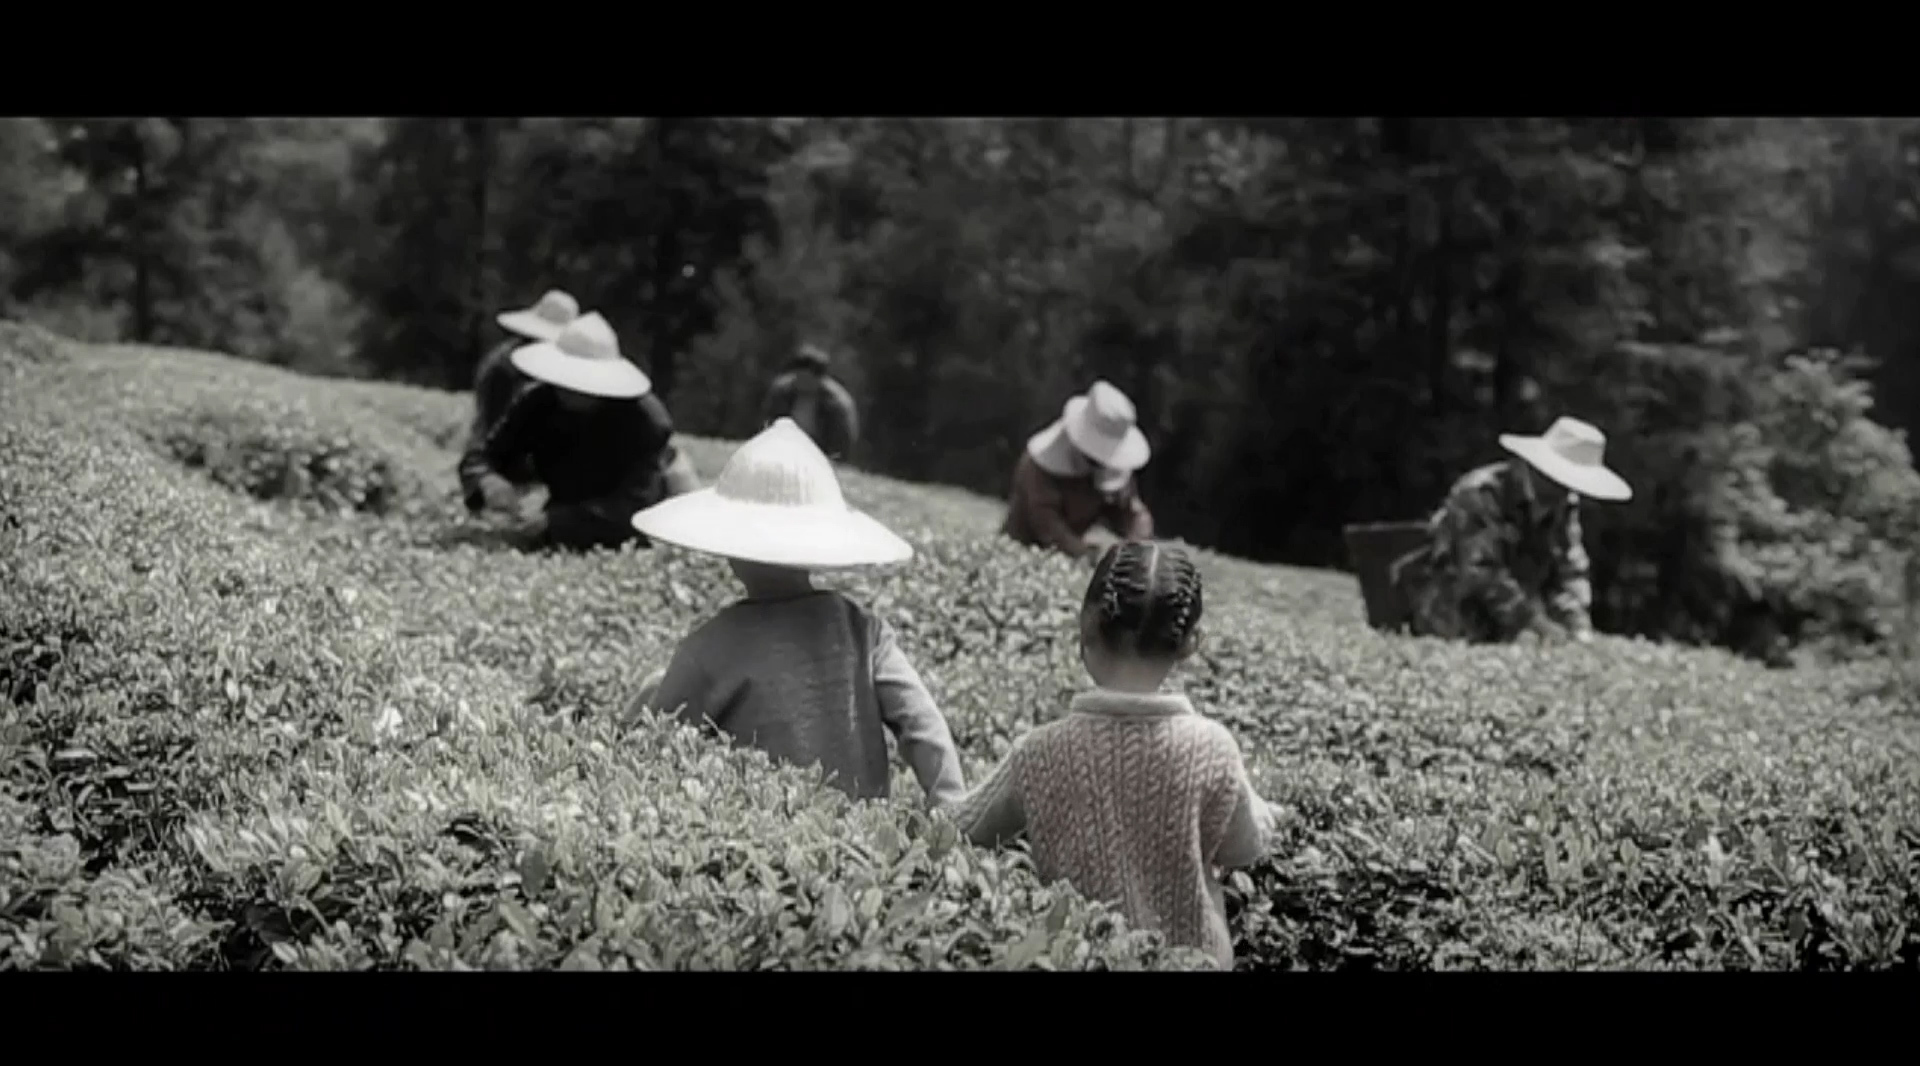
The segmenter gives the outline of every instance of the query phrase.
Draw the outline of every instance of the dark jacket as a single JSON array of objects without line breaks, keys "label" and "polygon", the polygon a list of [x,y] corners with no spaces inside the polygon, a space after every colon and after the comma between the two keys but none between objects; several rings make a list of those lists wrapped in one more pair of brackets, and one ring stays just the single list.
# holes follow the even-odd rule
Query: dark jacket
[{"label": "dark jacket", "polygon": [[631,525],[631,515],[660,501],[666,494],[666,468],[676,458],[671,417],[661,400],[651,393],[634,400],[606,400],[585,413],[564,410],[553,387],[536,386],[521,390],[479,446],[470,447],[460,463],[460,479],[470,507],[480,494],[481,479],[494,474],[516,484],[540,483],[547,488],[547,545],[574,548],[617,545],[626,541],[647,542]]},{"label": "dark jacket", "polygon": [[468,434],[467,451],[471,452],[483,446],[487,436],[499,422],[517,395],[534,384],[509,361],[512,351],[531,342],[515,337],[504,341],[484,355],[477,367],[474,385],[475,417]]},{"label": "dark jacket", "polygon": [[513,366],[510,360],[511,353],[526,342],[519,338],[510,338],[486,353],[476,368],[474,387],[475,414],[469,428],[458,466],[465,507],[476,514],[484,505],[480,482],[485,475],[497,474],[516,484],[524,479],[524,471],[517,477],[493,470],[484,455],[488,439],[520,394],[533,387],[535,383]]},{"label": "dark jacket", "polygon": [[1147,540],[1153,538],[1153,516],[1139,496],[1136,481],[1130,478],[1122,490],[1110,495],[1100,493],[1090,477],[1060,477],[1046,472],[1024,448],[1016,465],[1003,533],[1024,544],[1050,547],[1077,557],[1089,548],[1082,537],[1097,523],[1103,524],[1117,536],[1127,540]]},{"label": "dark jacket", "polygon": [[850,458],[858,442],[859,428],[857,411],[852,397],[842,385],[829,376],[798,370],[790,370],[776,378],[770,387],[764,402],[763,427],[782,417],[792,418],[830,458],[841,461]]}]

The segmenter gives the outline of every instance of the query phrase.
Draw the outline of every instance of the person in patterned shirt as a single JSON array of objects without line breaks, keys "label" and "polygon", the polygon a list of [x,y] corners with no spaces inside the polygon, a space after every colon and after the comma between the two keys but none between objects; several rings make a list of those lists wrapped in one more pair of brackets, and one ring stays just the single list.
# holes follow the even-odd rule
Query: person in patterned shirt
[{"label": "person in patterned shirt", "polygon": [[1577,419],[1560,418],[1540,437],[1502,435],[1498,442],[1515,457],[1473,470],[1458,480],[1429,522],[1429,544],[1395,563],[1392,577],[1408,608],[1413,634],[1483,642],[1509,642],[1525,634],[1585,641],[1592,636],[1589,560],[1583,544],[1579,512],[1581,497],[1613,502],[1631,499],[1631,486],[1604,465],[1605,436],[1599,429]]}]

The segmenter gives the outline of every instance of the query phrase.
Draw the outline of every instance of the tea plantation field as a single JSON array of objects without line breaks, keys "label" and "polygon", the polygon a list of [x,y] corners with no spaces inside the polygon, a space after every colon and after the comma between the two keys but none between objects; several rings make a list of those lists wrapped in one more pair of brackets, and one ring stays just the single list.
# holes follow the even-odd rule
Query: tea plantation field
[{"label": "tea plantation field", "polygon": [[[794,771],[660,722],[618,723],[620,703],[688,628],[735,594],[723,565],[670,549],[589,557],[529,557],[492,545],[459,509],[452,472],[470,398],[409,388],[304,379],[273,368],[187,351],[73,345],[0,323],[0,961],[8,968],[1186,968],[1198,963],[1033,876],[1025,855],[960,845],[950,825],[913,814],[919,788],[902,772],[894,803],[852,806]],[[1585,648],[1473,648],[1381,637],[1366,629],[1352,578],[1208,557],[1207,645],[1180,681],[1203,708],[1233,728],[1282,820],[1274,856],[1229,887],[1241,969],[1920,969],[1920,715],[1894,666],[1772,671],[1719,654],[1606,637]],[[848,583],[890,617],[952,723],[973,777],[1083,684],[1071,636],[1085,571],[996,539],[997,501],[846,472],[846,492],[910,539],[921,554],[907,569]],[[703,475],[717,474],[728,445],[690,443]]]}]

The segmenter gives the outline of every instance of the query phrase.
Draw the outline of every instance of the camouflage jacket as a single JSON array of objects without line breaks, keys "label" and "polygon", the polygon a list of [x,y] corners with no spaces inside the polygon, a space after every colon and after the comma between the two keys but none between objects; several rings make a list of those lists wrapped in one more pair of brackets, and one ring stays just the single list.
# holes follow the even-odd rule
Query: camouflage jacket
[{"label": "camouflage jacket", "polygon": [[1416,631],[1436,636],[1486,640],[1513,640],[1542,614],[1577,635],[1590,632],[1591,590],[1576,495],[1543,500],[1535,495],[1522,460],[1514,459],[1477,468],[1458,480],[1431,519],[1429,547],[1402,570],[1401,585],[1408,594]]}]

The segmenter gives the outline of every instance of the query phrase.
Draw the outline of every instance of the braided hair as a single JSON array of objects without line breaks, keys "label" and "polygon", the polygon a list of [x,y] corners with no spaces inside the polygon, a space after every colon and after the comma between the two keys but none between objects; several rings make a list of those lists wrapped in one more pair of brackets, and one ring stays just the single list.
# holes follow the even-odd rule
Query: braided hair
[{"label": "braided hair", "polygon": [[1099,560],[1090,581],[1083,609],[1090,617],[1102,641],[1110,648],[1152,657],[1177,656],[1188,647],[1203,613],[1202,578],[1190,555],[1180,548],[1140,542],[1124,542],[1109,547]]}]

